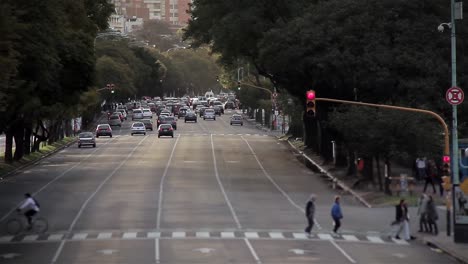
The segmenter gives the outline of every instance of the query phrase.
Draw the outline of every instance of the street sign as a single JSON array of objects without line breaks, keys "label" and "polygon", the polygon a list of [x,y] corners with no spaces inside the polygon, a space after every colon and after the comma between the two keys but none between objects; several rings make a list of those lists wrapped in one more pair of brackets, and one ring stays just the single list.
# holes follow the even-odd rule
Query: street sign
[{"label": "street sign", "polygon": [[452,105],[458,105],[462,103],[464,99],[464,94],[462,89],[458,87],[454,86],[454,87],[449,88],[446,93],[446,101]]}]

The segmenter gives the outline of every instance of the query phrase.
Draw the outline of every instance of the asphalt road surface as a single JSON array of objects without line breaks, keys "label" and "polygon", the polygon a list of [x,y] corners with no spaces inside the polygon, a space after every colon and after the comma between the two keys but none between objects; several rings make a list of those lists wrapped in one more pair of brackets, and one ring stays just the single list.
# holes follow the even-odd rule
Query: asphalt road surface
[{"label": "asphalt road surface", "polygon": [[[185,123],[180,119],[174,138],[158,138],[156,132],[148,132],[146,136],[130,136],[131,121],[126,121],[121,129],[114,129],[114,138],[98,137],[96,148],[78,148],[74,145],[0,183],[0,212],[2,232],[0,236],[0,263],[55,263],[66,264],[136,263],[140,264],[169,263],[254,263],[457,263],[450,258],[431,249],[420,242],[395,240],[388,237],[389,224],[393,218],[394,208],[366,209],[349,196],[344,196],[342,202],[344,216],[341,234],[337,237],[331,237],[332,224],[330,210],[335,193],[315,174],[298,161],[288,145],[248,124],[241,126],[229,126],[230,112],[214,121],[198,119],[198,123]],[[25,192],[34,193],[41,205],[40,215],[48,220],[49,227],[46,233],[40,235],[28,230],[12,237],[5,232],[5,221],[18,215],[14,211]],[[311,193],[317,193],[316,225],[310,238],[304,235],[305,220],[303,206]]]}]

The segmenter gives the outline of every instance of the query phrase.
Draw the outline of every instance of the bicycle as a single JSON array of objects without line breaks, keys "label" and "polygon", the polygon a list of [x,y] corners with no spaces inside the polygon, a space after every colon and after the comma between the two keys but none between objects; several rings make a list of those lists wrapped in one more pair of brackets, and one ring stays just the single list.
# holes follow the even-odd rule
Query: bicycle
[{"label": "bicycle", "polygon": [[34,233],[43,233],[47,231],[48,227],[48,223],[46,219],[37,215],[33,217],[32,222],[32,228],[30,229],[26,228],[28,225],[26,217],[20,212],[18,212],[17,216],[10,219],[6,222],[6,230],[8,234],[13,235],[19,234],[20,232],[25,231],[31,231]]}]

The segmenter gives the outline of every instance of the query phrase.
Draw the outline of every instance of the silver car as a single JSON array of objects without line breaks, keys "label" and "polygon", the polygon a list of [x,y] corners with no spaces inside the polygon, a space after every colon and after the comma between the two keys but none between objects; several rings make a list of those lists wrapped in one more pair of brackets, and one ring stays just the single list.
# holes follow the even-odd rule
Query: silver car
[{"label": "silver car", "polygon": [[134,109],[133,111],[132,120],[138,119],[142,119],[144,118],[143,113],[144,112],[140,109]]},{"label": "silver car", "polygon": [[142,122],[134,122],[131,127],[131,135],[133,136],[135,134],[141,134],[146,135],[146,128],[144,123]]},{"label": "silver car", "polygon": [[119,115],[111,115],[108,122],[110,126],[117,126],[121,127],[122,123],[121,119],[120,119]]},{"label": "silver car", "polygon": [[234,125],[235,124],[243,126],[243,123],[242,116],[238,114],[234,114],[234,116],[233,114],[230,121],[230,125]]},{"label": "silver car", "polygon": [[81,146],[91,145],[92,147],[96,147],[96,143],[94,134],[91,132],[83,132],[79,134],[78,139],[78,148],[81,148]]},{"label": "silver car", "polygon": [[203,119],[205,120],[207,119],[211,119],[216,120],[216,117],[214,109],[210,108],[209,108],[205,110],[203,115]]}]

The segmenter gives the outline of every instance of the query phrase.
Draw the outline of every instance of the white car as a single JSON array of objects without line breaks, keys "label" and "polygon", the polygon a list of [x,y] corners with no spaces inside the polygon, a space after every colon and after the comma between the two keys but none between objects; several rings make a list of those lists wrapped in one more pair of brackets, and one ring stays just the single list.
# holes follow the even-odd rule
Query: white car
[{"label": "white car", "polygon": [[203,115],[203,119],[205,120],[207,119],[211,119],[216,120],[216,117],[214,109],[210,108],[209,108],[205,110]]},{"label": "white car", "polygon": [[143,118],[147,118],[152,119],[153,114],[150,108],[145,108],[141,111],[143,111]]},{"label": "white car", "polygon": [[138,119],[142,119],[144,118],[143,113],[144,112],[140,109],[134,109],[133,112],[132,120]]},{"label": "white car", "polygon": [[146,128],[144,124],[145,123],[139,122],[134,122],[131,127],[131,135],[133,136],[135,134],[141,134],[146,135]]}]

